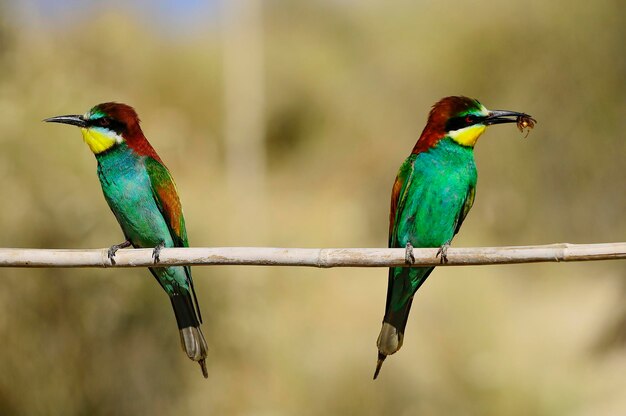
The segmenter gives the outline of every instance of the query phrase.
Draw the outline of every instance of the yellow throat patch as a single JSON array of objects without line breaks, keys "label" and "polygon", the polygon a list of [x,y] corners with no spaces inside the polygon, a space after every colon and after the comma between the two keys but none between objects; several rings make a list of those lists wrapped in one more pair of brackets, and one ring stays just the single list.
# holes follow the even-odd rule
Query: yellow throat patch
[{"label": "yellow throat patch", "polygon": [[477,124],[449,132],[449,136],[456,142],[463,146],[469,147],[473,147],[478,139],[484,132],[486,130],[487,126],[481,124]]},{"label": "yellow throat patch", "polygon": [[112,133],[108,134],[102,131],[97,130],[93,128],[80,128],[84,140],[94,154],[98,154],[103,152],[109,149],[118,143],[121,143],[123,139],[119,135]]}]

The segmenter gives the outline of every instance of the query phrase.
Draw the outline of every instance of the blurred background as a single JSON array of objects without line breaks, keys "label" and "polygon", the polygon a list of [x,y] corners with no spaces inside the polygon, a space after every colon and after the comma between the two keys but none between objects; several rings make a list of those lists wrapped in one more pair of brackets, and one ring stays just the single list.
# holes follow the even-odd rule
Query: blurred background
[{"label": "blurred background", "polygon": [[[142,118],[144,131],[173,173],[182,200],[192,246],[386,247],[389,199],[395,173],[419,136],[431,105],[441,97],[462,94],[477,98],[489,108],[529,112],[539,123],[526,139],[513,125],[491,128],[476,147],[479,181],[476,202],[455,242],[456,247],[623,241],[626,234],[625,114],[626,110],[626,14],[619,0],[494,2],[305,0],[139,1],[0,1],[0,247],[97,248],[120,242],[124,238],[101,194],[95,160],[76,129],[40,122],[48,116],[83,113],[97,103],[113,100],[133,104]],[[439,268],[416,296],[402,351],[387,360],[378,381],[371,381],[388,280],[386,269],[330,269],[227,267],[195,267],[194,275],[210,349],[208,382],[182,353],[169,300],[144,269],[0,269],[0,414],[152,414],[315,415],[319,414],[594,415],[626,414],[626,262],[615,262]]]}]

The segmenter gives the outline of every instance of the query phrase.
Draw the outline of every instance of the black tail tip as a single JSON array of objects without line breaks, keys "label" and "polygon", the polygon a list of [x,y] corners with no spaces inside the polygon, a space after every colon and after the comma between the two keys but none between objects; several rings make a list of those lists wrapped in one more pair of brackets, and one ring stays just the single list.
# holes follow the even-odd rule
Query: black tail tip
[{"label": "black tail tip", "polygon": [[208,379],[208,373],[205,360],[206,359],[202,359],[198,361],[199,365],[200,365],[203,376],[206,379]]},{"label": "black tail tip", "polygon": [[378,357],[375,372],[373,378],[373,380],[376,380],[382,367],[382,365],[387,356],[383,354],[380,352],[378,352]]}]

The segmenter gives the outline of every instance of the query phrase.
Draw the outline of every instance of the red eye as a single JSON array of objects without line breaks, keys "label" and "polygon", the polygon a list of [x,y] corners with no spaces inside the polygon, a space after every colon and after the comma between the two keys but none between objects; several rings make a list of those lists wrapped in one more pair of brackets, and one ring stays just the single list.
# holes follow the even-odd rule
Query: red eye
[{"label": "red eye", "polygon": [[470,125],[474,123],[476,120],[476,116],[472,115],[467,115],[465,118],[465,120],[466,124]]},{"label": "red eye", "polygon": [[105,117],[105,118],[100,119],[99,125],[104,126],[104,127],[109,125],[110,124],[109,119]]}]

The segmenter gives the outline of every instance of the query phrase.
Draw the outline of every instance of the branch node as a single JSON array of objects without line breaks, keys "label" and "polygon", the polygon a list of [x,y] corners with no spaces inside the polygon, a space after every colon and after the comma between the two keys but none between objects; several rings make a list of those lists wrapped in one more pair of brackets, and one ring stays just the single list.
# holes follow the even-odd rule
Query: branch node
[{"label": "branch node", "polygon": [[116,264],[115,263],[113,259],[109,257],[108,253],[109,253],[108,249],[105,248],[100,250],[101,258],[101,266],[104,268],[112,267]]},{"label": "branch node", "polygon": [[328,253],[326,249],[322,248],[323,249],[319,249],[317,257],[316,267],[321,268],[328,268],[329,266]]}]

